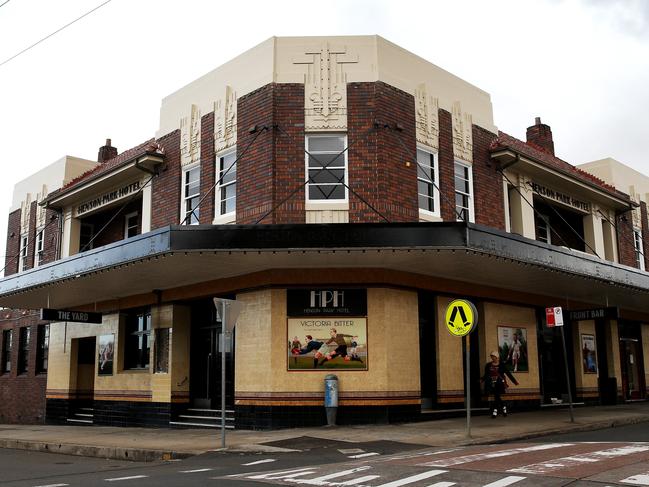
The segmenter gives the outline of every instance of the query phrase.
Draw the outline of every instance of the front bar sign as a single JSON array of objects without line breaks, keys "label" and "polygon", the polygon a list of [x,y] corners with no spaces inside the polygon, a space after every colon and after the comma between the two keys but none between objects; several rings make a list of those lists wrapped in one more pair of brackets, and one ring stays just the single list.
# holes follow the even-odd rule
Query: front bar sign
[{"label": "front bar sign", "polygon": [[74,322],[94,324],[102,324],[102,313],[90,312],[44,308],[40,310],[40,319],[42,320],[64,322]]}]

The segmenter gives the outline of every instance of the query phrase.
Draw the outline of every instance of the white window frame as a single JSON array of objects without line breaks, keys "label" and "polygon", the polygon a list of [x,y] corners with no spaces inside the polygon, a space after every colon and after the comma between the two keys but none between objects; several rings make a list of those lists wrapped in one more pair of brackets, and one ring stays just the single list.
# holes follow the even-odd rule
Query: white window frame
[{"label": "white window frame", "polygon": [[634,248],[636,260],[640,270],[644,271],[645,269],[644,246],[642,236],[642,230],[639,228],[633,228],[634,240]]},{"label": "white window frame", "polygon": [[[540,213],[537,215],[535,215],[535,234],[536,240],[543,243],[552,244],[551,229],[548,216]],[[538,230],[539,226],[537,223],[538,222],[537,218],[541,220],[545,226],[546,233],[547,237],[547,241],[539,240]]]},{"label": "white window frame", "polygon": [[186,225],[198,225],[200,222],[200,208],[198,209],[197,222],[192,223],[191,221],[192,217],[189,218],[189,221],[185,221],[188,215],[186,208],[188,197],[186,193],[186,174],[191,171],[197,169],[198,171],[198,192],[196,195],[200,200],[200,193],[201,171],[200,162],[182,168],[181,175],[181,198],[180,219],[180,223]]},{"label": "white window frame", "polygon": [[[309,192],[310,182],[305,185],[305,198],[307,209],[348,209],[349,203],[349,192],[347,187],[349,184],[349,174],[348,151],[346,150],[342,154],[344,161],[344,182],[345,186],[343,186],[345,197],[340,199],[309,199]],[[330,133],[314,133],[305,135],[305,180],[309,179],[309,154],[306,152],[311,152],[309,149],[309,140],[312,139],[326,137],[339,137],[343,138],[343,147],[346,149],[348,146],[348,139],[347,134],[341,133],[334,132]]]},{"label": "white window frame", "polygon": [[[427,210],[419,207],[419,191],[417,188],[417,198],[419,213],[419,218],[423,220],[428,220],[437,221],[441,220],[440,194],[439,187],[439,153],[427,147],[418,144],[417,149],[417,157],[420,151],[433,156],[433,170],[434,184],[432,184],[433,188],[433,203],[435,211]],[[426,182],[425,179],[419,177],[419,166],[420,162],[417,158],[417,184],[420,181]]]},{"label": "white window frame", "polygon": [[26,265],[27,267],[27,258],[29,241],[28,234],[23,234],[20,236],[19,259],[18,271],[21,272],[27,270]]},{"label": "white window frame", "polygon": [[[472,165],[463,161],[455,160],[454,163],[453,182],[454,188],[453,199],[455,217],[457,221],[461,221],[457,214],[457,205],[455,199],[456,194],[459,193],[465,195],[469,197],[469,205],[468,209],[469,213],[469,222],[473,223],[475,221],[474,204],[474,195],[473,176]],[[468,179],[470,194],[467,194],[458,190],[455,184],[455,166],[458,165],[469,169],[468,173],[469,177]]]},{"label": "white window frame", "polygon": [[40,227],[42,228],[36,230],[35,242],[34,253],[34,260],[33,267],[35,268],[39,266],[41,262],[44,249],[44,227]]},{"label": "white window frame", "polygon": [[[236,191],[234,196],[235,204],[235,208],[233,211],[226,213],[221,213],[221,205],[222,201],[221,196],[222,189],[232,185],[236,185],[238,180],[235,176],[235,180],[224,185],[218,184],[215,189],[214,216],[213,224],[219,224],[235,222],[236,220]],[[235,154],[235,162],[236,160],[236,147],[232,147],[218,154],[217,154],[215,166],[215,174],[216,182],[219,182],[221,170],[220,168],[222,159],[232,154]],[[238,169],[238,160],[237,165],[236,169]],[[227,171],[227,167],[223,169]]]},{"label": "white window frame", "polygon": [[[124,224],[124,239],[129,238],[128,234],[129,228],[132,228],[132,225],[129,225],[129,220],[134,217],[136,217],[136,225],[135,224],[136,229],[140,227],[140,223],[138,219],[139,215],[139,211],[135,211],[129,213],[125,215]],[[136,234],[137,235],[140,233]]]}]

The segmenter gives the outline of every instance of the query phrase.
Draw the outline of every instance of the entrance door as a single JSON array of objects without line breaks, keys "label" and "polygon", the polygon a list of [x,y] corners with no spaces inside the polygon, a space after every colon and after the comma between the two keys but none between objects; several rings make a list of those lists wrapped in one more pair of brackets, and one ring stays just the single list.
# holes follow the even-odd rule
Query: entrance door
[{"label": "entrance door", "polygon": [[[221,324],[217,320],[216,313],[212,300],[192,304],[191,350],[190,387],[190,396],[193,407],[201,409],[220,409],[221,399],[221,351],[220,340]],[[226,359],[226,406],[230,408],[234,403],[234,352],[233,339],[228,339],[225,347]]]},{"label": "entrance door", "polygon": [[92,402],[94,394],[95,362],[96,344],[96,337],[88,337],[76,340],[77,354],[76,381],[76,398],[81,405]]},{"label": "entrance door", "polygon": [[[544,310],[539,310],[537,317],[538,323],[537,335],[541,378],[542,404],[552,404],[561,399],[565,404],[568,399],[568,385],[566,381],[566,375],[561,334],[561,328],[548,328],[545,324]],[[568,353],[568,364],[573,363],[571,327],[567,322],[564,326],[566,345]],[[569,371],[572,396],[575,396],[574,368],[570,366]]]},{"label": "entrance door", "polygon": [[644,399],[644,382],[643,373],[641,344],[639,340],[634,338],[620,338],[620,353],[622,369],[623,395],[626,400],[635,400]]}]

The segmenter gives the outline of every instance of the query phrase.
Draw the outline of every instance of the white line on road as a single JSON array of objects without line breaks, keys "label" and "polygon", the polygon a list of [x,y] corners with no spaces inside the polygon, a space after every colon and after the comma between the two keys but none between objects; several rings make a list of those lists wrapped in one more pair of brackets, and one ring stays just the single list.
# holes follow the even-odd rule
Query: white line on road
[{"label": "white line on road", "polygon": [[352,486],[356,485],[361,484],[368,481],[373,480],[380,477],[380,475],[368,475],[366,476],[365,476],[350,480],[336,484],[336,485],[343,486]]},{"label": "white line on road", "polygon": [[618,457],[649,451],[649,445],[626,445],[628,446],[619,447],[606,450],[597,451],[581,454],[578,456],[571,456],[554,459],[507,470],[509,472],[535,474],[543,474],[556,471],[562,469],[585,464],[586,463],[593,463]]},{"label": "white line on road", "polygon": [[445,473],[448,471],[442,470],[432,470],[418,474],[401,479],[386,483],[376,487],[398,487],[412,483]]},{"label": "white line on road", "polygon": [[456,482],[441,481],[443,482],[438,482],[434,484],[429,485],[428,487],[450,487],[456,484]]},{"label": "white line on road", "polygon": [[35,486],[36,487],[66,487],[70,485],[68,484],[47,484],[49,485],[45,485]]},{"label": "white line on road", "polygon": [[368,457],[373,456],[380,455],[379,453],[375,452],[368,452],[370,453],[366,453],[355,455],[349,455],[348,458],[352,459],[356,459]]},{"label": "white line on road", "polygon": [[627,483],[636,485],[640,485],[649,486],[649,472],[646,473],[632,476],[631,476],[620,481],[620,483]]},{"label": "white line on road", "polygon": [[354,468],[333,473],[311,479],[306,480],[302,479],[296,480],[289,480],[290,482],[294,482],[299,484],[316,485],[327,485],[330,483],[328,481],[332,479],[342,477],[370,469],[370,466],[362,466],[360,467]]},{"label": "white line on road", "polygon": [[249,463],[241,464],[244,466],[250,466],[262,464],[267,463],[275,462],[277,460],[273,459],[264,459],[262,460],[254,461]]},{"label": "white line on road", "polygon": [[200,468],[202,469],[198,469],[181,471],[178,473],[197,473],[202,472],[211,471],[214,469],[212,468]]},{"label": "white line on road", "polygon": [[146,475],[136,475],[138,476],[133,476],[116,478],[104,479],[104,480],[109,482],[120,481],[131,480],[144,478],[148,478],[148,476]]},{"label": "white line on road", "polygon": [[[313,470],[313,467],[305,467],[307,468],[302,468],[283,471],[277,472],[269,472],[262,474],[257,475],[253,475],[243,474],[248,476],[245,477],[253,480],[264,479],[275,479],[292,478],[298,476],[307,475],[312,473],[316,473],[317,470]],[[229,476],[237,476],[241,474],[231,475]]]},{"label": "white line on road", "polygon": [[522,480],[526,479],[526,477],[516,476],[509,476],[491,483],[487,484],[482,487],[505,487],[513,484]]},{"label": "white line on road", "polygon": [[539,451],[575,445],[568,443],[550,443],[548,444],[536,445],[528,447],[515,448],[491,452],[482,453],[437,460],[420,464],[422,466],[428,466],[447,467],[461,464],[481,461],[523,453]]}]

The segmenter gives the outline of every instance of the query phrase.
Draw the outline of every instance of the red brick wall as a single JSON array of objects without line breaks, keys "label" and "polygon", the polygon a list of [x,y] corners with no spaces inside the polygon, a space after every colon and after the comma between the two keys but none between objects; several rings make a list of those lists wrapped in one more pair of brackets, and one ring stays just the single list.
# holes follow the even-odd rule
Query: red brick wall
[{"label": "red brick wall", "polygon": [[165,150],[165,163],[158,176],[153,178],[152,183],[152,205],[151,226],[152,230],[157,229],[172,224],[179,224],[180,214],[181,181],[180,174],[180,130],[176,130],[158,139],[158,143],[160,143]]},{"label": "red brick wall", "polygon": [[[439,167],[440,207],[443,220],[448,221],[457,221],[457,214],[455,210],[455,196],[454,159],[452,131],[452,115],[446,110],[440,109],[438,113],[439,117],[439,153],[438,157]],[[474,180],[474,192],[477,183]]]},{"label": "red brick wall", "polygon": [[21,228],[20,224],[21,218],[21,210],[17,209],[10,213],[8,218],[7,239],[4,275],[7,276],[16,273],[18,269],[18,255],[20,248],[20,238]]},{"label": "red brick wall", "polygon": [[[237,224],[255,224],[261,217],[279,205],[272,213],[263,219],[262,223],[304,223],[305,219],[303,186],[305,178],[304,161],[304,86],[300,84],[272,84],[265,86],[243,97],[238,100],[237,154],[240,158],[237,165],[237,201],[236,206]],[[260,131],[265,125],[270,129],[262,133],[249,133],[249,128],[256,125]],[[241,154],[256,136],[255,141],[245,154]]]},{"label": "red brick wall", "polygon": [[[46,378],[46,374],[36,374],[38,323],[42,323],[34,313],[30,312],[2,310],[0,314],[0,351],[3,346],[3,337],[1,332],[5,330],[12,330],[13,339],[12,344],[12,366],[10,374],[0,374],[0,423],[14,423],[31,424],[44,423]],[[19,327],[30,326],[31,330],[30,345],[27,373],[18,375]],[[9,314],[9,319],[5,318]]]},{"label": "red brick wall", "polygon": [[46,213],[43,248],[43,254],[41,264],[52,262],[58,258],[58,252],[60,236],[60,216],[57,211],[48,209]]},{"label": "red brick wall", "polygon": [[491,161],[489,149],[491,143],[497,135],[473,124],[473,179],[475,222],[505,231],[505,217],[502,175],[496,170],[497,164]]},{"label": "red brick wall", "polygon": [[30,269],[33,268],[34,261],[35,247],[36,225],[37,210],[38,206],[36,200],[30,204],[30,215],[28,233],[28,247],[27,256],[26,269]]},{"label": "red brick wall", "polygon": [[647,204],[641,200],[640,205],[641,213],[642,233],[643,247],[645,262],[645,270],[649,270],[649,221],[648,217]]},{"label": "red brick wall", "polygon": [[634,245],[633,224],[631,212],[627,212],[617,217],[617,233],[618,245],[619,263],[629,266],[636,267],[636,263]]},{"label": "red brick wall", "polygon": [[200,194],[202,199],[204,195],[209,193],[202,202],[199,209],[199,223],[207,225],[212,224],[214,214],[215,193],[212,188],[216,179],[214,144],[214,111],[203,116],[201,120],[201,142],[200,163],[201,167],[200,182]]},{"label": "red brick wall", "polygon": [[[414,162],[416,151],[414,97],[409,94],[382,82],[374,83],[348,83],[347,88],[348,116],[348,145],[349,185],[354,191],[386,217],[390,222],[409,221],[418,221],[416,166]],[[349,192],[350,209],[349,214],[349,222],[378,222],[385,220],[353,193]],[[382,126],[386,124],[393,128],[399,126],[401,130],[393,131]],[[381,126],[375,129],[374,122],[379,121]]]}]

